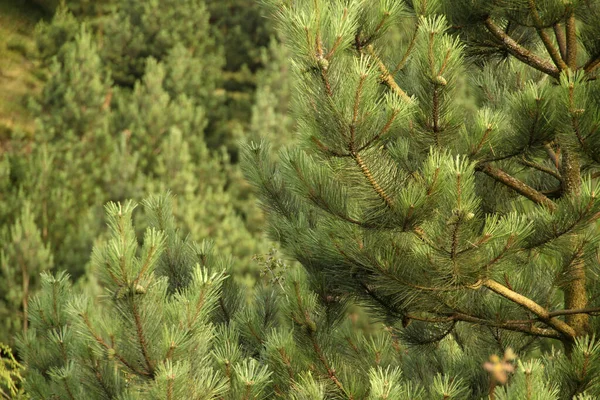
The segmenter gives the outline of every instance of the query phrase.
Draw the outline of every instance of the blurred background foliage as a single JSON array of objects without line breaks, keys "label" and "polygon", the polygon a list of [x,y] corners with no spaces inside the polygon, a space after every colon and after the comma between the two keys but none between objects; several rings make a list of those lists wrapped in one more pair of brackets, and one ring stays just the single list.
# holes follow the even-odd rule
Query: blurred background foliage
[{"label": "blurred background foliage", "polygon": [[[0,319],[7,321],[0,329],[0,341],[12,345],[12,335],[27,328],[28,297],[38,290],[40,272],[65,270],[82,285],[96,285],[85,276],[89,269],[90,248],[106,234],[103,204],[170,191],[174,196],[173,212],[183,233],[198,241],[210,237],[218,252],[233,257],[236,281],[250,288],[258,277],[260,267],[251,257],[266,253],[273,247],[262,234],[263,218],[237,164],[240,138],[267,136],[278,146],[289,140],[292,123],[287,113],[289,99],[287,55],[259,4],[251,0],[145,0],[66,0],[13,0],[0,3],[0,81],[3,87],[0,97]],[[140,214],[138,228],[143,231],[145,218]]]}]

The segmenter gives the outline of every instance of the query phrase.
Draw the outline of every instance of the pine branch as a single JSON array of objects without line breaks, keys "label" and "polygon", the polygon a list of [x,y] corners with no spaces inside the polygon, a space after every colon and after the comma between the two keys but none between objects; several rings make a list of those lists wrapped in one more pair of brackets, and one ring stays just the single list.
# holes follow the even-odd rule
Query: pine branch
[{"label": "pine branch", "polygon": [[571,309],[559,310],[550,312],[549,314],[551,317],[564,315],[585,314],[591,315],[595,316],[600,313],[600,307],[589,307],[591,308]]},{"label": "pine branch", "polygon": [[491,279],[488,279],[482,282],[482,285],[505,298],[526,309],[532,312],[539,317],[539,319],[555,329],[571,341],[576,337],[576,333],[574,329],[566,323],[550,315],[549,311],[544,308],[532,300]]},{"label": "pine branch", "polygon": [[334,150],[328,147],[320,141],[317,137],[313,136],[312,135],[311,139],[319,148],[321,150],[325,153],[331,156],[338,157],[338,158],[351,157],[351,154],[347,153],[341,153]]},{"label": "pine branch", "polygon": [[533,325],[536,321],[532,320],[516,321],[518,320],[497,321],[493,321],[486,319],[473,316],[465,313],[455,312],[450,315],[442,317],[423,317],[412,314],[407,314],[408,318],[423,322],[434,323],[443,323],[456,321],[467,322],[476,325],[487,326],[507,330],[529,334],[530,335],[558,339],[562,337],[559,332],[553,329],[540,328]]},{"label": "pine branch", "polygon": [[390,129],[398,114],[399,114],[399,110],[394,110],[396,111],[393,111],[385,126],[381,129],[381,131],[369,140],[362,146],[358,149],[359,152],[364,150],[368,148],[375,142],[378,140],[387,133]]},{"label": "pine branch", "polygon": [[383,27],[385,23],[390,16],[390,12],[385,12],[378,24],[371,35],[367,38],[361,41],[361,47],[367,46],[368,45],[373,42],[379,32]]},{"label": "pine branch", "polygon": [[519,162],[524,165],[545,173],[550,175],[557,179],[558,181],[562,181],[562,177],[558,172],[540,164],[527,160],[523,157],[522,158]]},{"label": "pine branch", "polygon": [[417,22],[412,36],[408,47],[404,54],[404,55],[391,74],[393,76],[401,70],[403,69],[406,64],[411,53],[414,48],[418,34],[419,28],[419,23]]},{"label": "pine branch", "polygon": [[556,152],[554,151],[549,143],[548,143],[544,145],[544,148],[548,155],[551,160],[555,166],[555,168],[559,169],[561,164]]},{"label": "pine branch", "polygon": [[136,303],[136,298],[131,298],[132,306],[132,311],[133,313],[137,336],[141,351],[148,370],[148,375],[153,377],[155,372],[154,367],[149,355],[147,339],[146,339],[141,321],[141,317]]},{"label": "pine branch", "polygon": [[[344,387],[337,377],[335,370],[331,368],[319,344],[315,335],[315,323],[310,319],[309,314],[304,308],[299,284],[296,280],[294,284],[296,299],[298,305],[304,317],[304,321],[301,323],[307,331],[315,352],[319,360],[327,372],[329,379],[344,393],[346,393]],[[352,400],[352,396],[350,396],[350,400]]]},{"label": "pine branch", "polygon": [[116,349],[108,344],[94,331],[87,315],[79,312],[79,315],[82,319],[87,328],[89,333],[93,336],[97,343],[101,345],[104,349],[108,351],[112,350],[115,357],[126,367],[132,372],[138,375],[150,377],[151,376],[148,372],[139,370],[131,364],[120,354],[116,352]]},{"label": "pine branch", "polygon": [[562,24],[558,23],[557,23],[552,26],[554,27],[553,28],[554,32],[561,56],[562,59],[565,60],[567,59],[566,39]]},{"label": "pine branch", "polygon": [[539,36],[547,50],[554,63],[560,71],[568,69],[567,65],[562,58],[559,52],[552,42],[549,36],[544,29],[542,21],[539,14],[534,0],[529,0],[529,5],[536,29]]},{"label": "pine branch", "polygon": [[376,62],[381,73],[381,78],[384,83],[394,92],[401,97],[404,101],[409,102],[413,101],[411,99],[399,86],[392,75],[378,55],[376,53],[372,45],[367,46],[367,50],[370,55]]},{"label": "pine branch", "polygon": [[73,394],[67,381],[67,378],[63,377],[62,380],[65,390],[70,400],[76,400]]},{"label": "pine branch", "polygon": [[353,114],[352,121],[350,127],[350,147],[353,148],[355,147],[356,133],[356,125],[358,120],[358,116],[360,107],[360,100],[362,92],[367,76],[365,73],[360,76],[359,84],[355,94],[355,98],[353,108]]},{"label": "pine branch", "polygon": [[521,61],[542,72],[557,79],[559,78],[560,72],[554,65],[543,59],[538,56],[518,43],[491,20],[489,16],[484,22],[487,29],[493,36],[503,44],[503,46],[508,52]]},{"label": "pine branch", "polygon": [[439,146],[439,134],[440,130],[439,125],[439,90],[437,85],[434,85],[432,99],[433,104],[432,105],[432,112],[433,126],[432,128],[434,135],[435,146]]},{"label": "pine branch", "polygon": [[367,229],[369,228],[373,228],[374,226],[369,225],[355,219],[344,213],[339,212],[331,207],[329,203],[317,192],[313,188],[308,182],[301,168],[295,163],[293,163],[294,169],[298,177],[308,191],[308,196],[311,201],[316,205],[325,211],[332,215],[334,215],[345,221]]},{"label": "pine branch", "polygon": [[551,200],[540,192],[521,181],[508,174],[504,171],[498,168],[492,166],[488,163],[477,166],[477,170],[483,172],[497,181],[502,183],[537,204],[548,207],[552,211],[556,210],[556,204]]},{"label": "pine branch", "polygon": [[370,170],[358,152],[352,150],[352,156],[355,161],[360,168],[363,174],[369,183],[378,195],[386,204],[389,208],[393,208],[393,201],[379,184],[372,174]]},{"label": "pine branch", "polygon": [[569,10],[569,14],[566,21],[566,29],[567,51],[567,63],[569,67],[572,71],[577,71],[577,53],[578,49],[577,34],[576,21],[574,9],[571,5]]},{"label": "pine branch", "polygon": [[[562,236],[572,232],[579,224],[583,222],[584,218],[593,206],[595,202],[595,198],[591,198],[586,207],[583,211],[579,213],[577,219],[567,226],[562,228],[563,229],[558,230],[556,226],[553,226],[553,235],[542,239],[540,241],[531,243],[524,248],[531,249],[535,248],[546,244]],[[590,223],[600,218],[600,213],[597,213],[589,218],[586,222]]]},{"label": "pine branch", "polygon": [[594,57],[596,58],[593,57],[585,64],[583,68],[586,73],[590,74],[595,71],[599,66],[600,68],[600,54],[598,55]]}]

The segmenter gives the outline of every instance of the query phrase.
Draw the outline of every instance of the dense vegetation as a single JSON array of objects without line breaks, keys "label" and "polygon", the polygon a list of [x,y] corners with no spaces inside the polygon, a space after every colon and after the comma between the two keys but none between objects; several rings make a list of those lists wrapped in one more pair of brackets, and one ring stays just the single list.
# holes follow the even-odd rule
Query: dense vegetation
[{"label": "dense vegetation", "polygon": [[338,0],[288,1],[214,0],[37,1],[49,14],[36,25],[34,45],[10,46],[11,55],[20,50],[34,79],[19,108],[22,124],[3,124],[0,152],[0,316],[7,322],[0,330],[0,352],[0,392],[4,397],[53,399],[591,399],[600,397],[599,215],[600,143],[600,1],[594,0]]}]

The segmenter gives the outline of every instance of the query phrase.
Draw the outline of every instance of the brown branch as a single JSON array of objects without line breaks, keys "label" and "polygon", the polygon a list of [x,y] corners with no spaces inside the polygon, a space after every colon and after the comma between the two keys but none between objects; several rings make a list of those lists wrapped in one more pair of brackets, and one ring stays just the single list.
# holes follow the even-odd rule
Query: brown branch
[{"label": "brown branch", "polygon": [[147,341],[145,337],[138,308],[136,302],[135,298],[131,298],[132,305],[132,309],[136,328],[136,332],[140,346],[141,351],[148,369],[149,376],[154,376],[154,367],[149,355]]},{"label": "brown branch", "polygon": [[300,169],[296,163],[292,163],[295,171],[298,177],[304,186],[308,191],[308,196],[311,201],[317,206],[331,214],[338,217],[343,220],[350,223],[360,226],[364,228],[373,228],[373,226],[364,223],[336,210],[331,208],[329,203],[317,192],[313,188],[309,183],[303,173],[302,169]]},{"label": "brown branch", "polygon": [[590,74],[595,71],[599,66],[600,68],[600,55],[597,55],[595,58],[591,58],[584,66],[583,68],[585,72],[585,73]]},{"label": "brown branch", "polygon": [[538,35],[542,41],[554,63],[558,68],[560,70],[564,70],[569,69],[567,65],[560,55],[559,51],[554,45],[551,40],[549,36],[544,29],[542,21],[536,7],[535,0],[529,0],[529,5],[530,9]]},{"label": "brown branch", "polygon": [[567,59],[567,52],[565,32],[564,32],[562,24],[558,23],[557,23],[553,25],[553,28],[556,39],[562,59],[565,60]]},{"label": "brown branch", "polygon": [[383,27],[390,16],[391,15],[389,12],[385,12],[383,16],[373,32],[362,44],[363,44],[363,46],[368,44],[372,42],[376,36]]},{"label": "brown branch", "polygon": [[559,169],[561,164],[556,152],[552,149],[551,145],[547,143],[547,144],[544,145],[544,148],[548,155],[551,160],[555,166],[555,168]]},{"label": "brown branch", "polygon": [[367,76],[366,74],[361,74],[358,87],[355,94],[355,98],[353,108],[353,114],[352,121],[350,127],[350,146],[353,147],[355,146],[356,132],[356,125],[358,120],[358,116],[360,109],[360,99]]},{"label": "brown branch", "polygon": [[485,142],[489,135],[492,131],[492,127],[490,123],[486,129],[482,137],[477,146],[471,153],[472,156],[476,155],[482,149]]},{"label": "brown branch", "polygon": [[504,184],[535,203],[547,207],[552,211],[556,210],[557,206],[554,202],[540,192],[521,181],[508,174],[504,171],[498,168],[494,167],[487,163],[477,167],[477,170],[483,172],[497,181]]},{"label": "brown branch", "polygon": [[28,328],[28,321],[29,315],[28,313],[29,297],[30,275],[28,271],[27,264],[20,253],[18,256],[19,263],[21,267],[22,277],[22,288],[23,292],[22,296],[23,318],[23,333],[27,334]]},{"label": "brown branch", "polygon": [[494,292],[537,315],[540,320],[552,327],[572,341],[576,336],[576,332],[573,328],[563,321],[551,316],[548,310],[547,310],[532,300],[522,295],[491,279],[488,279],[482,282],[482,285]]},{"label": "brown branch", "polygon": [[568,12],[569,12],[566,22],[566,29],[567,51],[567,63],[569,67],[572,71],[577,71],[577,53],[578,47],[576,22],[574,10],[571,6]]},{"label": "brown branch", "polygon": [[383,127],[381,131],[369,140],[363,145],[359,148],[359,152],[369,147],[375,142],[389,131],[394,121],[399,113],[399,112],[400,111],[397,110],[393,111],[385,126]]},{"label": "brown branch", "polygon": [[594,315],[600,313],[600,307],[589,307],[591,308],[571,309],[560,310],[549,312],[549,315],[552,317],[564,315],[585,314]]},{"label": "brown branch", "polygon": [[562,177],[558,172],[540,164],[527,160],[523,157],[519,162],[524,165],[533,168],[537,170],[548,174],[560,181],[562,181]]},{"label": "brown branch", "polygon": [[103,338],[96,334],[92,327],[88,317],[85,313],[80,313],[79,315],[88,329],[88,332],[93,336],[97,343],[101,345],[106,351],[113,350],[115,357],[125,366],[131,371],[137,375],[146,376],[150,376],[149,372],[138,370],[123,357],[123,356],[116,352],[116,349],[105,342]]},{"label": "brown branch", "polygon": [[488,17],[484,22],[487,29],[493,36],[503,44],[503,46],[508,52],[521,61],[542,72],[557,79],[559,78],[560,72],[556,67],[556,66],[538,56],[522,46],[506,33]]},{"label": "brown branch", "polygon": [[70,388],[66,378],[62,378],[62,381],[64,385],[65,389],[70,400],[75,400],[75,398]]},{"label": "brown branch", "polygon": [[294,282],[294,285],[297,303],[304,317],[304,321],[302,322],[298,320],[296,322],[304,326],[306,329],[318,359],[326,370],[329,378],[344,394],[345,390],[342,384],[337,377],[334,369],[331,368],[317,340],[313,327],[315,324],[310,318],[308,312],[304,308],[299,286],[299,282]]},{"label": "brown branch", "polygon": [[372,174],[370,170],[358,152],[352,150],[352,156],[355,161],[360,168],[363,174],[369,183],[378,195],[386,204],[389,208],[393,208],[393,201],[375,179]]},{"label": "brown branch", "polygon": [[431,323],[447,323],[457,321],[467,322],[477,325],[487,326],[524,333],[531,335],[558,339],[562,337],[557,330],[541,328],[534,326],[535,320],[515,321],[511,320],[505,321],[493,321],[458,312],[456,312],[448,316],[442,317],[423,317],[411,314],[407,314],[407,317],[413,320]]},{"label": "brown branch", "polygon": [[372,45],[370,45],[366,47],[370,55],[376,62],[381,73],[381,78],[384,83],[394,92],[401,97],[404,101],[408,102],[412,101],[410,97],[400,88],[394,78],[378,55],[376,53]]},{"label": "brown branch", "polygon": [[148,254],[144,263],[137,276],[134,280],[132,286],[135,290],[135,288],[139,281],[143,276],[146,272],[150,266],[150,263],[157,249],[157,247],[156,246],[152,246],[149,250]]},{"label": "brown branch", "polygon": [[334,150],[328,147],[320,141],[317,137],[313,136],[312,135],[311,139],[322,151],[332,156],[338,157],[341,158],[347,157],[351,157],[351,154],[347,153],[341,153]]},{"label": "brown branch", "polygon": [[419,26],[418,21],[415,27],[415,28],[415,29],[411,38],[411,40],[407,49],[404,55],[391,74],[392,76],[394,75],[404,68],[413,49],[416,43],[417,35],[418,37]]},{"label": "brown branch", "polygon": [[434,135],[435,146],[440,146],[439,139],[439,134],[440,130],[439,125],[439,96],[438,85],[434,85],[433,91],[432,102],[432,110],[433,126],[432,128]]},{"label": "brown branch", "polygon": [[321,75],[322,80],[325,86],[326,92],[328,96],[329,97],[333,97],[333,93],[332,88],[326,73],[326,69],[321,67],[320,69]]}]

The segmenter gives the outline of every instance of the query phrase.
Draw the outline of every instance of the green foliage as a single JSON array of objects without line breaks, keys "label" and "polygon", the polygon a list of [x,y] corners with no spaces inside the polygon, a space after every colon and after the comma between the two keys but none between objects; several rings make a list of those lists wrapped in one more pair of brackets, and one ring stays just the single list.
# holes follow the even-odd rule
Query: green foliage
[{"label": "green foliage", "polygon": [[63,46],[68,43],[73,41],[79,29],[79,23],[67,7],[58,7],[50,23],[43,20],[36,26],[35,36],[39,58],[46,63],[51,61],[52,57],[57,56],[62,61]]},{"label": "green foliage", "polygon": [[273,147],[278,149],[290,140],[290,136],[293,131],[293,120],[289,112],[290,104],[290,87],[292,76],[288,59],[289,53],[285,46],[277,40],[272,39],[268,48],[264,48],[261,56],[265,67],[257,73],[257,86],[250,124],[249,131],[252,138],[268,138]]},{"label": "green foliage", "polygon": [[[209,242],[199,244],[181,235],[172,213],[173,197],[163,195],[143,201],[146,230],[143,238],[137,237],[133,222],[134,202],[107,204],[109,235],[94,248],[92,259],[94,275],[104,290],[96,296],[72,287],[66,274],[42,274],[42,291],[31,300],[30,329],[18,339],[18,347],[27,369],[25,388],[33,398],[66,397],[107,398],[189,398],[260,399],[275,398],[314,399],[339,398],[372,399],[400,398],[423,399],[459,399],[482,398],[488,388],[487,378],[473,349],[463,348],[450,338],[443,339],[436,347],[414,348],[400,345],[395,327],[370,321],[364,311],[351,305],[344,296],[333,297],[323,290],[325,282],[312,281],[302,269],[290,268],[281,279],[261,284],[253,301],[246,301],[240,294],[241,287],[231,280],[231,263],[214,253]],[[554,374],[569,367],[593,396],[599,346],[594,339],[579,340],[569,362],[564,354],[556,353],[550,357],[518,364],[510,380],[494,387],[498,398],[516,399],[527,398],[533,384],[540,399],[567,390],[568,377],[552,381]],[[279,265],[284,262],[271,255],[264,261]]]},{"label": "green foliage", "polygon": [[[82,278],[89,267],[89,249],[104,230],[102,206],[107,201],[117,201],[170,190],[175,196],[175,213],[184,233],[197,240],[212,235],[217,250],[236,255],[236,279],[251,284],[259,275],[250,259],[255,254],[265,252],[268,246],[260,231],[262,219],[239,169],[221,149],[222,144],[232,145],[215,126],[224,124],[223,96],[218,90],[223,59],[210,27],[206,10],[200,0],[174,4],[116,1],[112,12],[108,12],[107,4],[72,1],[60,7],[52,20],[38,25],[36,36],[42,66],[48,65],[47,81],[41,93],[30,100],[32,113],[37,121],[33,137],[16,131],[1,156],[0,186],[4,195],[0,201],[0,221],[6,232],[2,234],[7,249],[14,243],[8,228],[15,226],[25,204],[29,204],[31,229],[38,229],[41,241],[32,243],[46,251],[58,269],[67,271],[75,279]],[[39,289],[38,270],[31,268],[32,277],[25,279],[12,254],[6,249],[0,281],[11,287],[1,295],[2,315],[10,318],[0,331],[0,339],[12,344],[11,334],[23,327],[25,296],[22,281],[31,281],[29,291],[33,293]],[[120,22],[136,24],[132,32],[125,32]],[[129,34],[135,36],[134,47],[124,41]],[[129,53],[130,48],[138,49],[140,53]]]},{"label": "green foliage", "polygon": [[[596,390],[596,384],[567,373],[576,363],[572,352],[587,335],[599,333],[598,310],[598,168],[596,136],[599,125],[597,75],[598,55],[587,52],[595,39],[576,35],[591,28],[596,2],[481,2],[477,1],[377,2],[279,2],[268,2],[291,54],[294,74],[292,109],[301,142],[279,152],[279,163],[271,160],[270,147],[262,142],[249,144],[243,156],[247,176],[257,188],[268,217],[270,237],[281,243],[286,255],[301,262],[313,280],[323,283],[324,296],[352,298],[395,329],[402,342],[420,346],[454,340],[462,348],[463,358],[445,355],[453,367],[471,371],[476,368],[467,358],[483,363],[491,347],[502,352],[511,347],[521,354],[563,345],[571,360],[557,368],[565,378],[544,388],[548,375],[536,382],[541,397],[555,394],[564,399]],[[462,375],[474,392],[466,393],[456,381],[440,378],[425,385],[438,393],[451,392],[458,398],[484,395],[487,387],[479,375]],[[508,397],[523,398],[522,383],[518,383]],[[457,99],[474,92],[469,101]]]},{"label": "green foliage", "polygon": [[205,79],[218,79],[218,71],[222,63],[220,55],[210,34],[210,28],[205,3],[201,0],[174,0],[162,1],[154,0],[142,2],[131,0],[123,0],[113,15],[104,25],[104,36],[111,39],[104,42],[104,58],[107,60],[116,82],[122,86],[133,86],[135,81],[143,77],[148,57],[152,57],[159,61],[165,60],[171,50],[177,46],[182,46],[205,65]]},{"label": "green foliage", "polygon": [[[0,267],[3,278],[0,285],[2,295],[0,299],[0,317],[5,321],[2,340],[7,342],[12,338],[4,336],[16,333],[22,329],[27,330],[28,312],[28,299],[32,290],[38,287],[39,274],[53,267],[53,259],[51,251],[42,239],[42,235],[35,222],[30,203],[25,202],[20,216],[12,226],[4,228],[0,233],[2,244],[0,248]],[[15,317],[14,312],[21,308],[23,314]]]},{"label": "green foliage", "polygon": [[10,348],[0,342],[0,394],[3,398],[12,399],[17,399],[26,398],[23,392],[19,387],[20,383],[22,380],[22,372],[23,368],[19,362],[14,357]]},{"label": "green foliage", "polygon": [[260,51],[268,46],[273,31],[265,17],[264,9],[259,2],[251,0],[206,0],[206,6],[210,16],[211,25],[215,28],[219,42],[224,44],[227,71],[240,71],[244,65],[252,71],[259,69],[263,63]]}]

